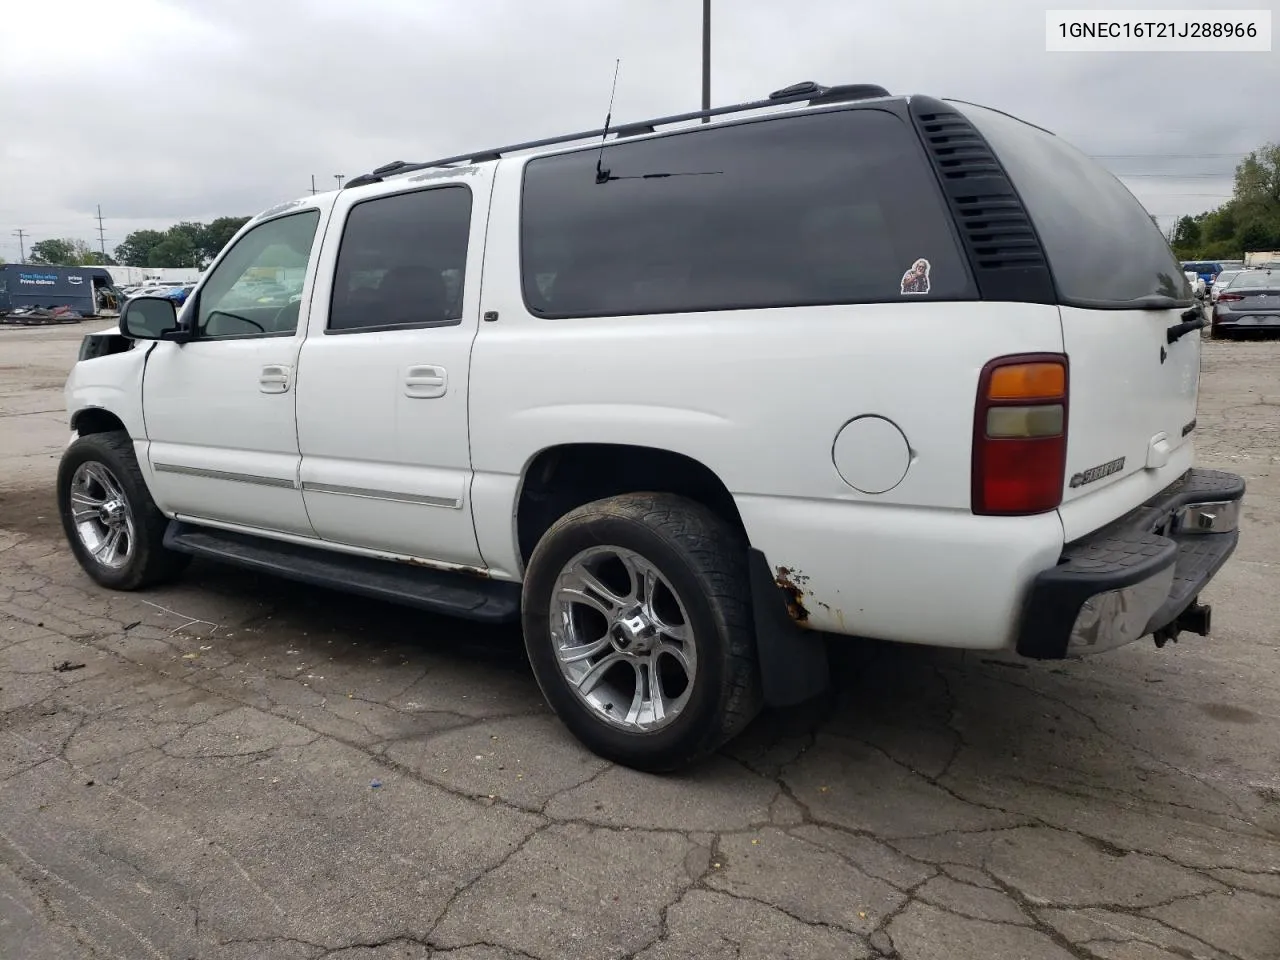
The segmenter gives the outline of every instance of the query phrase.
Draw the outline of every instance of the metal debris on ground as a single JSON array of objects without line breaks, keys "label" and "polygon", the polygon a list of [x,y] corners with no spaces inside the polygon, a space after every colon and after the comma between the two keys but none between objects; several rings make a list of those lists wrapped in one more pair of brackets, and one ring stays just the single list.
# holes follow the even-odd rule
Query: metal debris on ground
[{"label": "metal debris on ground", "polygon": [[80,322],[88,317],[68,307],[47,308],[39,307],[22,307],[0,315],[0,324],[21,325],[30,326]]}]

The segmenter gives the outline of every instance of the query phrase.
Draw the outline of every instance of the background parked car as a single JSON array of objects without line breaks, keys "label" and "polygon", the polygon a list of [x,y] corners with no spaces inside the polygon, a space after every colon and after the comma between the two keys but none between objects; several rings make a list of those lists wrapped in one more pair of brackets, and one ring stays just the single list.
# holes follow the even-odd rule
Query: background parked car
[{"label": "background parked car", "polygon": [[1204,297],[1206,288],[1204,280],[1193,270],[1186,270],[1184,274],[1190,286],[1195,297],[1200,298]]},{"label": "background parked car", "polygon": [[1280,270],[1263,270],[1243,270],[1220,290],[1211,321],[1211,336],[1216,339],[1223,339],[1239,332],[1280,332]]},{"label": "background parked car", "polygon": [[1190,261],[1182,264],[1182,270],[1195,273],[1202,282],[1202,290],[1196,295],[1200,296],[1211,290],[1215,279],[1222,270],[1222,264],[1217,261]]},{"label": "background parked car", "polygon": [[1244,271],[1243,265],[1237,268],[1224,268],[1218,275],[1209,293],[1210,303],[1216,303],[1220,293],[1235,276]]},{"label": "background parked car", "polygon": [[174,286],[159,295],[175,301],[178,305],[182,305],[190,295],[196,284],[187,283]]}]

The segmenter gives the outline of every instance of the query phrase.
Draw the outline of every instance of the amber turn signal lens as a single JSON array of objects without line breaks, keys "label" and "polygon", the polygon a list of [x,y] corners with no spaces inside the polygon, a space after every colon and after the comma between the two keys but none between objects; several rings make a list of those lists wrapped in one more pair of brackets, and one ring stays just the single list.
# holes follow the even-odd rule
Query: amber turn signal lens
[{"label": "amber turn signal lens", "polygon": [[987,397],[992,400],[1055,399],[1063,396],[1066,388],[1066,371],[1063,365],[1047,362],[1034,362],[999,367],[992,371]]}]

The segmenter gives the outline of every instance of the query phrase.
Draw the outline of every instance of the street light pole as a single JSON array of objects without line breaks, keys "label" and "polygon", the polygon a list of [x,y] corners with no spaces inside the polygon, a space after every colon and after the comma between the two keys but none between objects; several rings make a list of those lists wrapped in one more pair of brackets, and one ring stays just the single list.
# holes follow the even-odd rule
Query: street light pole
[{"label": "street light pole", "polygon": [[337,182],[339,190],[341,188],[343,179],[345,179],[345,174],[336,174],[334,176]]},{"label": "street light pole", "polygon": [[[710,97],[711,75],[710,69],[711,49],[710,31],[711,27],[711,0],[703,0],[702,51],[702,110],[706,111],[711,109]],[[704,117],[702,123],[708,123],[710,118]]]}]

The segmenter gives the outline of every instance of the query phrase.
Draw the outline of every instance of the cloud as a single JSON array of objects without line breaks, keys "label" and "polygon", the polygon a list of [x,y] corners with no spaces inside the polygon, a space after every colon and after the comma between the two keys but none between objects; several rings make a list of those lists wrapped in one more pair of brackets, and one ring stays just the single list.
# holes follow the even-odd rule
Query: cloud
[{"label": "cloud", "polygon": [[[367,0],[362,4],[322,0],[44,0],[6,10],[0,60],[0,256],[18,253],[10,231],[20,226],[35,238],[64,235],[96,239],[96,206],[101,203],[110,244],[137,228],[251,212],[308,191],[313,174],[320,189],[393,159],[420,159],[600,125],[606,108],[615,57],[622,60],[614,117],[627,120],[697,108],[700,96],[700,5],[694,0]],[[1273,135],[1255,98],[1222,95],[1222,85],[1199,82],[1229,64],[1233,90],[1260,89],[1271,67],[1269,54],[1046,54],[1043,6],[1008,0],[977,7],[935,0],[869,5],[837,0],[714,0],[713,101],[752,100],[798,80],[880,83],[895,92],[948,96],[988,104],[1050,128],[1092,154],[1137,156],[1106,162],[1119,173],[1171,175],[1131,178],[1128,185],[1154,213],[1170,215],[1209,208],[1229,195],[1235,159]]]}]

